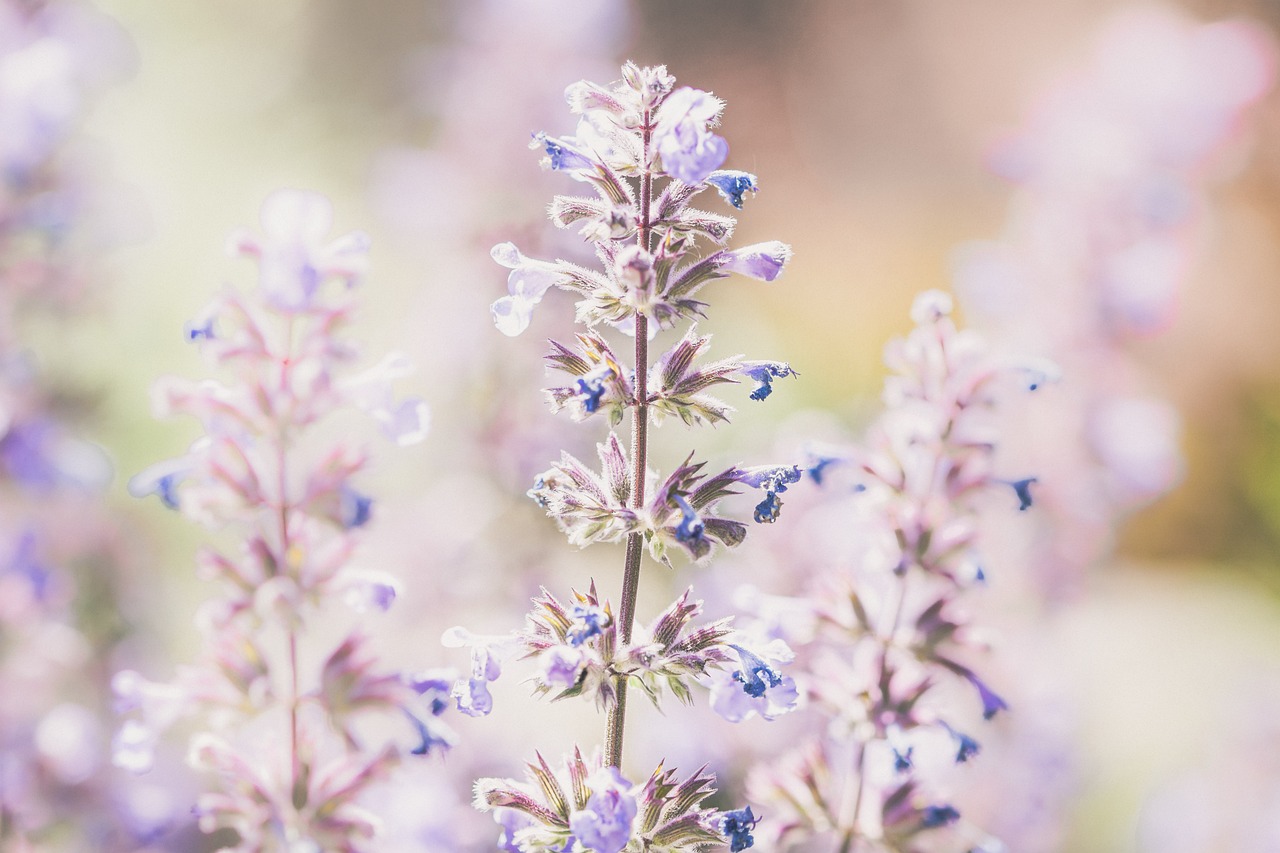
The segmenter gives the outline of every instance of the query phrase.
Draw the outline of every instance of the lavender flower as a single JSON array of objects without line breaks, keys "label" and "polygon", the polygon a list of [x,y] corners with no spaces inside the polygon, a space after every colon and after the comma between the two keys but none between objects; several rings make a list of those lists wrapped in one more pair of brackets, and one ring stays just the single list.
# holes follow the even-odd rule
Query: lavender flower
[{"label": "lavender flower", "polygon": [[[654,330],[703,313],[706,304],[695,297],[706,284],[734,273],[765,281],[775,281],[789,260],[791,248],[776,241],[735,249],[715,248],[699,257],[700,240],[723,247],[736,225],[731,218],[690,207],[695,195],[712,186],[736,209],[759,184],[748,172],[717,171],[728,155],[727,142],[713,133],[724,104],[704,91],[678,88],[664,67],[642,68],[628,62],[613,89],[582,81],[567,88],[566,97],[581,119],[574,137],[535,134],[535,145],[547,154],[544,165],[592,187],[596,197],[557,197],[548,210],[556,227],[575,227],[595,248],[601,269],[524,258],[509,243],[494,247],[494,259],[511,270],[507,295],[493,304],[494,320],[502,332],[514,335],[527,327],[531,310],[553,285],[577,294],[577,320],[589,327],[572,347],[552,340],[547,362],[569,380],[546,391],[552,408],[582,422],[600,414],[614,427],[633,413],[631,453],[615,433],[597,445],[599,470],[568,454],[538,476],[528,494],[578,547],[625,540],[627,547],[619,611],[598,596],[594,582],[566,606],[544,589],[514,643],[540,667],[533,680],[537,693],[590,699],[607,712],[604,769],[590,774],[578,753],[568,763],[571,785],[561,786],[544,761],[529,766],[542,797],[510,780],[480,780],[476,805],[499,810],[503,849],[529,851],[581,848],[616,853],[625,849],[697,850],[722,842],[739,851],[751,845],[756,818],[749,810],[723,818],[697,804],[712,792],[710,777],[698,773],[679,785],[662,768],[640,789],[621,774],[627,688],[639,688],[657,705],[665,692],[689,703],[694,685],[730,681],[727,693],[713,686],[713,703],[734,720],[757,714],[769,719],[794,708],[798,689],[778,668],[790,658],[775,644],[751,650],[730,639],[727,619],[697,626],[702,605],[685,593],[646,627],[634,619],[643,553],[670,567],[672,551],[705,561],[718,546],[735,547],[745,539],[747,525],[721,514],[721,503],[742,485],[766,491],[765,503],[754,514],[759,523],[777,519],[780,493],[801,478],[799,466],[736,467],[709,475],[691,455],[664,478],[648,469],[648,424],[673,414],[689,425],[726,421],[732,408],[707,392],[743,374],[757,383],[752,399],[764,399],[774,380],[795,374],[784,361],[744,361],[740,355],[709,363],[701,359],[710,341],[693,326],[652,365],[647,351]],[[459,687],[464,711],[484,704],[490,673],[475,662],[472,677]],[[628,365],[598,330],[608,324],[634,336],[634,361]]]},{"label": "lavender flower", "polygon": [[[772,768],[761,766],[750,778],[749,791],[782,813],[774,838],[880,850],[923,849],[927,836],[948,832],[961,818],[955,807],[932,797],[929,764],[917,759],[926,733],[941,731],[951,740],[955,763],[966,762],[979,752],[977,742],[951,725],[951,710],[937,702],[933,686],[945,679],[965,681],[977,691],[986,720],[1008,706],[965,661],[973,652],[956,604],[978,575],[977,495],[1011,485],[1021,499],[1034,478],[1006,479],[994,475],[991,413],[1016,370],[1001,371],[974,335],[957,330],[950,320],[951,301],[944,293],[930,292],[918,297],[911,312],[917,328],[886,349],[886,360],[896,373],[885,382],[886,413],[872,426],[866,447],[818,456],[818,471],[842,460],[835,472],[856,478],[858,489],[843,491],[859,539],[865,540],[851,574],[836,573],[817,580],[810,600],[798,602],[816,617],[817,627],[795,645],[807,686],[806,704],[824,718],[823,733]],[[741,690],[735,695],[721,685],[722,704],[732,715],[748,708],[767,715],[770,693],[784,689],[774,662],[759,650],[736,649],[742,667],[732,675]],[[800,477],[799,469],[763,468],[744,472],[739,481],[778,491]]]},{"label": "lavender flower", "polygon": [[[195,415],[207,430],[186,455],[138,474],[129,485],[134,495],[157,494],[165,504],[212,526],[231,527],[244,535],[237,558],[206,549],[201,555],[202,573],[221,582],[223,596],[205,608],[206,654],[199,664],[181,669],[173,684],[154,685],[131,673],[120,673],[115,685],[127,718],[116,740],[116,763],[143,771],[163,731],[183,716],[205,718],[218,732],[198,731],[191,741],[189,763],[216,774],[222,789],[202,796],[196,808],[201,829],[233,828],[243,849],[367,850],[378,824],[357,801],[405,754],[431,755],[449,748],[457,739],[440,720],[452,679],[439,672],[412,678],[384,668],[361,633],[353,632],[321,656],[319,671],[310,679],[298,656],[312,612],[343,601],[358,610],[386,610],[396,598],[395,578],[346,567],[356,536],[372,523],[372,499],[351,485],[367,458],[340,443],[309,459],[292,449],[311,427],[346,405],[368,410],[397,444],[420,438],[427,422],[421,401],[394,401],[388,381],[406,370],[402,359],[390,358],[364,375],[346,376],[355,351],[336,335],[354,307],[349,294],[364,266],[364,240],[359,234],[326,243],[331,213],[327,200],[312,194],[282,190],[263,204],[264,239],[240,234],[233,242],[240,252],[258,260],[258,287],[247,293],[228,291],[211,307],[190,338],[230,374],[229,382],[164,382],[155,393],[160,412]],[[367,744],[362,720],[391,720],[406,732],[402,744]],[[264,737],[273,747],[264,752],[253,745]]]},{"label": "lavender flower", "polygon": [[728,157],[728,145],[724,139],[710,132],[710,128],[718,124],[725,103],[706,92],[686,87],[674,90],[657,111],[657,124],[653,132],[653,144],[667,174],[683,183],[693,185],[706,180]]}]

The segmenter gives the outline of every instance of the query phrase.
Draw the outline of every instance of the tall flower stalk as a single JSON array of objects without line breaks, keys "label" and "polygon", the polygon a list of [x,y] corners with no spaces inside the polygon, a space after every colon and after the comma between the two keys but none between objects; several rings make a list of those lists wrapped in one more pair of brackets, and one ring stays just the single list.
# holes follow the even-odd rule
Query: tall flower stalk
[{"label": "tall flower stalk", "polygon": [[233,249],[258,263],[258,286],[247,292],[229,289],[185,329],[187,338],[227,375],[226,381],[163,380],[154,391],[158,414],[191,414],[203,424],[204,434],[183,457],[156,465],[133,478],[129,488],[137,497],[149,494],[206,526],[233,529],[242,535],[237,552],[201,551],[200,574],[218,585],[219,595],[205,604],[197,620],[206,637],[206,655],[167,684],[151,683],[134,671],[120,672],[113,683],[121,709],[129,715],[116,738],[115,762],[134,771],[147,770],[162,730],[184,716],[200,718],[187,758],[192,767],[217,775],[221,789],[201,797],[196,810],[202,830],[233,829],[238,851],[366,851],[379,825],[362,801],[404,753],[425,754],[448,747],[454,738],[439,721],[453,676],[441,672],[408,677],[381,665],[365,630],[358,622],[331,644],[318,629],[352,621],[341,614],[385,611],[396,598],[397,580],[383,573],[357,570],[350,563],[363,528],[372,520],[373,500],[356,488],[368,452],[327,437],[322,427],[351,405],[369,412],[396,444],[412,444],[425,436],[426,408],[419,400],[395,401],[390,383],[407,370],[402,358],[393,355],[363,372],[352,372],[357,350],[342,337],[356,304],[351,292],[365,268],[366,238],[356,233],[326,244],[331,213],[327,200],[313,194],[281,190],[263,206],[264,239],[245,233],[233,238]]},{"label": "tall flower stalk", "polygon": [[[601,268],[527,258],[510,242],[494,247],[493,259],[510,269],[507,294],[492,306],[497,328],[512,336],[528,327],[532,311],[553,286],[577,294],[577,321],[586,326],[572,347],[552,340],[548,367],[567,376],[566,384],[546,389],[552,408],[580,421],[599,415],[617,427],[631,411],[630,453],[614,432],[598,448],[600,472],[568,454],[538,477],[529,494],[577,545],[626,542],[617,614],[592,584],[565,604],[544,588],[522,633],[480,638],[458,627],[446,634],[445,643],[472,648],[472,673],[453,690],[461,711],[478,716],[492,708],[487,684],[499,676],[503,658],[518,654],[537,662],[536,692],[592,699],[606,714],[603,755],[575,750],[560,772],[539,757],[529,768],[532,788],[510,780],[482,779],[476,785],[477,807],[496,810],[505,850],[697,850],[726,842],[733,851],[751,847],[756,819],[749,808],[721,813],[701,805],[714,789],[714,778],[700,769],[682,782],[662,765],[640,786],[622,776],[628,692],[639,688],[657,705],[665,691],[688,703],[695,683],[712,686],[712,706],[735,722],[757,714],[769,718],[790,710],[796,701],[795,683],[780,671],[791,650],[733,629],[727,619],[698,626],[702,605],[688,590],[648,625],[636,623],[636,608],[645,556],[671,567],[673,551],[704,561],[717,545],[736,546],[745,538],[746,524],[721,515],[718,503],[744,485],[765,492],[754,520],[769,523],[778,517],[782,492],[801,477],[798,465],[734,466],[709,477],[692,455],[663,479],[648,468],[649,426],[673,415],[689,425],[726,421],[731,408],[706,392],[717,385],[753,380],[755,401],[769,396],[773,381],[795,373],[786,363],[729,358],[711,362],[703,357],[710,341],[693,325],[651,365],[649,347],[658,332],[703,314],[705,303],[695,297],[706,284],[736,272],[765,282],[778,278],[790,256],[790,248],[775,241],[727,250],[735,220],[689,206],[699,193],[713,188],[736,209],[757,186],[755,175],[720,168],[729,153],[726,141],[712,132],[724,105],[709,93],[676,85],[664,67],[641,68],[628,62],[612,89],[582,80],[565,91],[571,109],[581,116],[575,136],[534,135],[533,147],[546,151],[545,165],[593,188],[593,197],[556,196],[549,209],[558,228],[577,228],[594,249]],[[601,332],[609,325],[634,336],[634,367],[628,367]]]},{"label": "tall flower stalk", "polygon": [[989,721],[1008,706],[986,682],[973,659],[982,635],[962,612],[969,591],[986,580],[977,510],[994,500],[1009,512],[1030,508],[1034,479],[1005,479],[996,475],[994,413],[1003,386],[1041,381],[1023,368],[1000,368],[974,333],[957,330],[950,318],[951,297],[933,290],[919,296],[911,313],[917,327],[887,348],[886,361],[895,373],[885,384],[885,410],[862,447],[814,457],[812,478],[845,487],[849,556],[812,580],[807,597],[795,599],[757,597],[756,610],[775,635],[795,645],[810,712],[818,717],[817,735],[780,761],[771,755],[749,778],[749,792],[764,801],[774,818],[769,833],[780,849],[814,851],[1000,850],[999,845],[965,822],[947,792],[949,767],[967,763],[980,749],[971,735],[958,687],[972,692],[973,710]]}]

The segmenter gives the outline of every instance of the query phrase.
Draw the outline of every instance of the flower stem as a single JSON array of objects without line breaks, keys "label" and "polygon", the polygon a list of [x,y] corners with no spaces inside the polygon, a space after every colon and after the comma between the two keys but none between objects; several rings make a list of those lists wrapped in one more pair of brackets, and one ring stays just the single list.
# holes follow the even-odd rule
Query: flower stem
[{"label": "flower stem", "polygon": [[[301,808],[304,803],[299,787],[301,776],[301,762],[299,746],[299,726],[298,715],[299,693],[298,640],[292,617],[286,627],[288,649],[289,685],[290,690],[288,698],[290,734],[290,792],[295,808]],[[279,429],[277,443],[280,555],[278,570],[289,573],[293,572],[289,526],[289,503],[287,497],[288,480],[287,473],[287,455],[288,435],[287,428],[282,424]],[[289,373],[292,362],[293,320],[291,316],[286,324],[283,355],[279,376],[280,392],[287,392],[290,380]]]},{"label": "flower stem", "polygon": [[[638,509],[644,505],[647,464],[648,388],[648,318],[638,311],[635,318],[635,405],[633,410],[631,452],[633,465],[630,507]],[[637,532],[628,537],[625,556],[623,584],[619,615],[619,642],[630,644],[639,585],[643,544],[642,534]],[[605,746],[607,765],[621,768],[624,735],[627,692],[627,676],[617,676],[615,684],[616,701],[607,716]],[[654,176],[650,167],[651,115],[646,111],[644,118],[642,168],[640,192],[640,224],[637,239],[642,249],[649,250],[651,239],[650,209]]]}]

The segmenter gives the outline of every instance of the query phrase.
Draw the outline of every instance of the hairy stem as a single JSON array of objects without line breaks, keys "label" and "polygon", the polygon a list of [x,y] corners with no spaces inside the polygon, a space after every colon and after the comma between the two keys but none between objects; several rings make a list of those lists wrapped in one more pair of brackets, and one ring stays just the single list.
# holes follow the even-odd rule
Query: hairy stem
[{"label": "hairy stem", "polygon": [[[648,408],[648,317],[638,312],[635,317],[635,405],[633,410],[631,451],[633,466],[630,507],[641,508],[645,501],[645,475],[647,470]],[[619,641],[625,645],[631,641],[643,550],[642,533],[633,533],[628,537],[625,556],[623,586],[619,614]],[[627,692],[627,676],[619,676],[615,681],[616,703],[607,716],[605,745],[606,759],[609,766],[621,768],[624,735]],[[637,239],[642,249],[649,250],[651,239],[650,213],[653,179],[650,163],[651,117],[647,110],[644,119],[642,169],[640,192],[640,225]]]}]

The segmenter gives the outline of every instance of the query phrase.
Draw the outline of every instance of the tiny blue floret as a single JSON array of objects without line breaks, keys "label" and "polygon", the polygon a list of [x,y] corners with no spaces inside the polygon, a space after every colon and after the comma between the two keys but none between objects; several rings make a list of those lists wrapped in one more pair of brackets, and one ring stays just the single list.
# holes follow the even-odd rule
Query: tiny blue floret
[{"label": "tiny blue floret", "polygon": [[155,486],[155,493],[167,508],[174,510],[179,509],[179,500],[176,487],[180,477],[176,474],[167,474],[157,479]]},{"label": "tiny blue floret", "polygon": [[566,639],[570,645],[576,647],[581,645],[591,637],[600,635],[609,621],[607,615],[600,608],[592,606],[575,605],[571,612],[574,622],[573,626],[566,631]]},{"label": "tiny blue floret", "polygon": [[948,825],[958,820],[960,816],[959,812],[953,807],[948,805],[929,806],[922,810],[921,820],[922,828],[929,829],[936,828]]},{"label": "tiny blue floret", "polygon": [[584,409],[588,414],[596,412],[601,404],[601,399],[606,391],[604,383],[605,376],[601,375],[592,378],[584,377],[577,380],[578,395],[582,400]]},{"label": "tiny blue floret", "polygon": [[747,376],[757,383],[757,387],[750,393],[750,398],[757,401],[762,401],[772,394],[772,381],[775,379],[799,375],[785,362],[757,362],[744,364],[740,372]]},{"label": "tiny blue floret", "polygon": [[777,496],[776,492],[769,491],[763,501],[756,505],[754,512],[754,520],[758,523],[772,523],[779,517],[781,505],[781,501]]},{"label": "tiny blue floret", "polygon": [[724,170],[711,173],[706,180],[715,187],[724,199],[737,209],[743,209],[743,194],[748,191],[755,193],[759,191],[756,176],[746,172],[733,170]]},{"label": "tiny blue floret", "polygon": [[805,469],[813,481],[820,486],[823,484],[823,480],[826,468],[841,461],[833,457],[818,457]]},{"label": "tiny blue floret", "polygon": [[344,529],[351,529],[361,527],[370,520],[373,499],[358,492],[344,485],[340,493],[340,519]]},{"label": "tiny blue floret", "polygon": [[1037,478],[1031,477],[1007,483],[1014,489],[1019,501],[1019,510],[1024,511],[1031,507],[1033,502],[1030,488],[1031,484],[1037,482]]},{"label": "tiny blue floret", "polygon": [[184,327],[184,336],[188,342],[194,342],[201,339],[212,340],[215,336],[213,329],[213,317],[204,318],[203,322],[190,321]]},{"label": "tiny blue floret", "polygon": [[904,753],[893,747],[894,763],[894,768],[896,772],[902,773],[912,768],[912,761],[913,747],[907,747]]},{"label": "tiny blue floret", "polygon": [[956,763],[963,763],[980,751],[980,746],[977,741],[965,734],[958,732],[952,732],[957,744]]},{"label": "tiny blue floret", "polygon": [[705,528],[704,524],[695,511],[682,495],[673,495],[673,499],[681,510],[682,518],[676,529],[676,537],[678,541],[688,543],[698,542],[703,539]]},{"label": "tiny blue floret", "polygon": [[746,671],[738,670],[733,673],[733,679],[743,684],[743,692],[754,698],[758,698],[764,695],[766,689],[779,686],[782,682],[781,676],[758,656],[734,644],[732,648],[737,652]]},{"label": "tiny blue floret", "polygon": [[749,805],[741,809],[723,813],[720,828],[722,833],[729,838],[731,853],[737,853],[752,847],[755,842],[751,832],[760,819],[753,814]]}]

